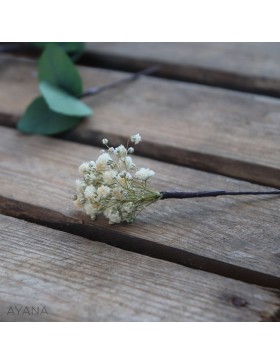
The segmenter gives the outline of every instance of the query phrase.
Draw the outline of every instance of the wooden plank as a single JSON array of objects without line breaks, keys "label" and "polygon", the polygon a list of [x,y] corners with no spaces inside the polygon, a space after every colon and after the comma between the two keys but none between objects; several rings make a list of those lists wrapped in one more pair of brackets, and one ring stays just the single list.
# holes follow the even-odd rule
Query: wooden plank
[{"label": "wooden plank", "polygon": [[[280,307],[280,300],[277,294],[267,289],[170,263],[122,250],[100,243],[12,218],[1,216],[0,220],[1,242],[1,251],[0,280],[1,284],[0,305],[0,321],[251,321],[272,320]],[[36,308],[37,312],[31,309]]]},{"label": "wooden plank", "polygon": [[[279,249],[280,233],[280,198],[276,196],[223,197],[206,199],[159,201],[145,210],[132,225],[110,225],[103,219],[94,222],[83,214],[76,211],[70,198],[74,191],[74,181],[78,176],[77,167],[84,161],[96,159],[99,154],[99,149],[46,137],[23,135],[15,130],[1,127],[1,147],[1,213],[38,222],[86,237],[108,242],[117,246],[127,249],[242,280],[272,287],[280,287]],[[227,189],[240,190],[252,189],[259,190],[263,187],[203,172],[139,157],[135,157],[135,163],[139,166],[149,167],[156,172],[153,185],[159,190],[183,190]]]},{"label": "wooden plank", "polygon": [[274,43],[118,43],[87,43],[87,56],[84,60],[89,64],[104,67],[134,71],[156,63],[162,66],[162,70],[156,74],[159,76],[241,90],[271,95],[280,96],[280,72],[279,68],[280,58],[280,43]]},{"label": "wooden plank", "polygon": [[[146,77],[125,87],[88,99],[88,104],[94,108],[94,115],[82,123],[79,127],[65,135],[66,138],[96,145],[104,135],[109,136],[113,143],[125,142],[127,136],[139,131],[144,139],[137,150],[140,154],[174,163],[193,167],[280,188],[280,100],[201,86],[196,86],[184,83],[159,80]],[[9,57],[0,57],[0,121],[6,125],[15,125],[16,121],[37,93],[36,75],[34,63]],[[102,84],[124,77],[120,73],[84,68],[80,68],[87,87]]]}]

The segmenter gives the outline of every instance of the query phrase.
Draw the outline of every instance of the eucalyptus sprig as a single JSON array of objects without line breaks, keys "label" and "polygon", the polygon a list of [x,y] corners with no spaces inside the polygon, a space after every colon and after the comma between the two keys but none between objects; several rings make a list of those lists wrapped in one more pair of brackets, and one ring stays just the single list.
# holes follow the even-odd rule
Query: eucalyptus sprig
[{"label": "eucalyptus sprig", "polygon": [[60,46],[54,43],[49,43],[46,47],[38,62],[38,68],[39,88],[41,96],[33,100],[22,117],[19,121],[17,126],[19,130],[27,133],[49,135],[55,135],[66,131],[76,126],[86,117],[92,115],[92,109],[81,100],[82,98],[94,95],[108,89],[136,79],[143,74],[150,74],[156,71],[158,67],[154,66],[123,79],[104,86],[91,88],[87,90],[83,90],[82,80],[77,68],[64,49]]}]

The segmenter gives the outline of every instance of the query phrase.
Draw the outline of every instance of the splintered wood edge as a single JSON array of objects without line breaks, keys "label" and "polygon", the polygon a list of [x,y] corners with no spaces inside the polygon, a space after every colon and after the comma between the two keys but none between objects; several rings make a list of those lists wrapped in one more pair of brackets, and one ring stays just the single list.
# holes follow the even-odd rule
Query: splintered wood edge
[{"label": "splintered wood edge", "polygon": [[[101,243],[1,215],[0,227],[2,240],[1,244],[2,258],[0,267],[2,292],[0,302],[0,321],[250,321],[273,320],[278,316],[279,298],[276,291],[267,289],[185,267],[122,250]],[[33,311],[33,306],[39,314]],[[20,307],[22,312],[18,313]]]}]

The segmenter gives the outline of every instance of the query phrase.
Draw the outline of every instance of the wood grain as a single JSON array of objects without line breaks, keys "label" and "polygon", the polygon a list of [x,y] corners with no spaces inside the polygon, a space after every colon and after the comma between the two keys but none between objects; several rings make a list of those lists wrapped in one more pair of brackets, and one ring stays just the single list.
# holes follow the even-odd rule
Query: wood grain
[{"label": "wood grain", "polygon": [[[256,321],[273,319],[280,306],[280,299],[273,291],[215,275],[118,249],[107,245],[5,216],[1,216],[0,223],[1,239],[0,292],[0,321]],[[22,314],[26,306],[29,310]],[[33,306],[39,313],[32,311]]]},{"label": "wood grain", "polygon": [[[129,135],[140,132],[144,140],[137,149],[140,154],[174,163],[206,170],[280,188],[280,100],[271,98],[222,90],[179,82],[159,80],[147,77],[121,88],[87,99],[88,104],[94,108],[94,115],[85,121],[75,130],[64,135],[65,138],[96,145],[103,136],[110,137],[113,143],[125,142]],[[31,101],[38,93],[34,62],[1,56],[0,61],[0,122],[5,125],[13,126]],[[121,73],[85,68],[80,68],[86,87],[103,84],[124,77]]]},{"label": "wood grain", "polygon": [[[99,154],[99,149],[46,137],[24,135],[15,130],[1,127],[1,213],[41,223],[96,240],[101,240],[126,249],[234,278],[271,287],[280,287],[279,251],[280,231],[280,198],[276,196],[217,197],[211,199],[160,201],[145,209],[133,225],[108,225],[107,221],[100,219],[94,222],[74,209],[71,196],[74,192],[74,181],[78,176],[77,167],[84,161],[96,159]],[[251,189],[260,190],[262,187],[212,174],[139,157],[135,157],[135,161],[138,166],[148,167],[156,172],[153,185],[159,190],[194,190],[217,189],[240,190]]]},{"label": "wood grain", "polygon": [[87,43],[87,56],[84,60],[89,64],[103,67],[134,71],[156,63],[162,66],[161,71],[156,74],[159,76],[241,90],[271,95],[280,96],[280,72],[279,68],[280,58],[280,43],[274,43],[117,43]]}]

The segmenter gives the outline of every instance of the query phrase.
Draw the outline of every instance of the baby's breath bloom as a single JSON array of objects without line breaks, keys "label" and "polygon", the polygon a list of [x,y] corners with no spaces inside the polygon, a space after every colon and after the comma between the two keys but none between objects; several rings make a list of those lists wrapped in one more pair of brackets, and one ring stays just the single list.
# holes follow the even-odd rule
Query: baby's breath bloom
[{"label": "baby's breath bloom", "polygon": [[155,174],[156,173],[148,168],[141,168],[135,173],[135,177],[141,180],[146,180]]},{"label": "baby's breath bloom", "polygon": [[103,178],[105,185],[109,186],[114,183],[117,175],[117,172],[113,170],[108,170],[110,171],[105,171],[103,174]]},{"label": "baby's breath bloom", "polygon": [[125,177],[125,174],[124,173],[120,173],[117,177],[116,179],[119,185],[124,188],[127,186],[127,181]]},{"label": "baby's breath bloom", "polygon": [[82,192],[86,186],[85,182],[79,179],[77,179],[76,182],[76,189],[78,193]]},{"label": "baby's breath bloom", "polygon": [[84,197],[88,199],[91,198],[95,197],[94,196],[95,193],[96,195],[96,188],[92,185],[90,185],[86,187],[84,191]]},{"label": "baby's breath bloom", "polygon": [[110,193],[110,189],[109,187],[105,185],[101,185],[97,190],[97,194],[98,198],[103,199],[101,198],[106,198],[109,194]]},{"label": "baby's breath bloom", "polygon": [[[127,156],[128,153],[132,154],[135,150],[131,147],[127,149],[122,144],[116,148],[109,147],[107,138],[101,141],[108,149],[108,153],[104,152],[94,161],[82,163],[79,168],[82,178],[76,181],[76,193],[73,197],[74,203],[77,208],[82,210],[93,219],[102,213],[108,219],[110,224],[125,222],[131,223],[136,216],[144,207],[161,198],[161,194],[155,190],[148,186],[147,180],[155,174],[150,168],[142,168],[138,169],[130,156]],[[137,144],[142,140],[140,134],[136,134],[131,137],[131,141]]]},{"label": "baby's breath bloom", "polygon": [[118,157],[122,157],[122,158],[126,156],[127,154],[127,149],[122,145],[118,146],[120,147],[115,148],[114,152]]},{"label": "baby's breath bloom", "polygon": [[131,141],[135,143],[136,144],[138,144],[142,139],[139,133],[136,134],[131,136]]},{"label": "baby's breath bloom", "polygon": [[133,162],[132,158],[129,156],[127,156],[124,160],[125,167],[129,170],[132,169],[134,169],[135,165]]},{"label": "baby's breath bloom", "polygon": [[82,174],[83,174],[88,171],[90,167],[89,168],[89,163],[87,162],[85,162],[81,164],[79,168],[79,172]]},{"label": "baby's breath bloom", "polygon": [[111,159],[112,160],[109,154],[107,153],[102,153],[98,158],[96,162],[96,170],[100,171],[105,170],[108,168],[108,163]]},{"label": "baby's breath bloom", "polygon": [[93,219],[95,219],[97,211],[94,207],[90,202],[91,201],[86,201],[88,202],[85,202],[84,206],[84,210],[87,215],[88,215]]},{"label": "baby's breath bloom", "polygon": [[120,223],[122,220],[120,213],[115,209],[111,207],[109,208],[107,208],[104,212],[104,216],[109,219],[109,224]]}]

